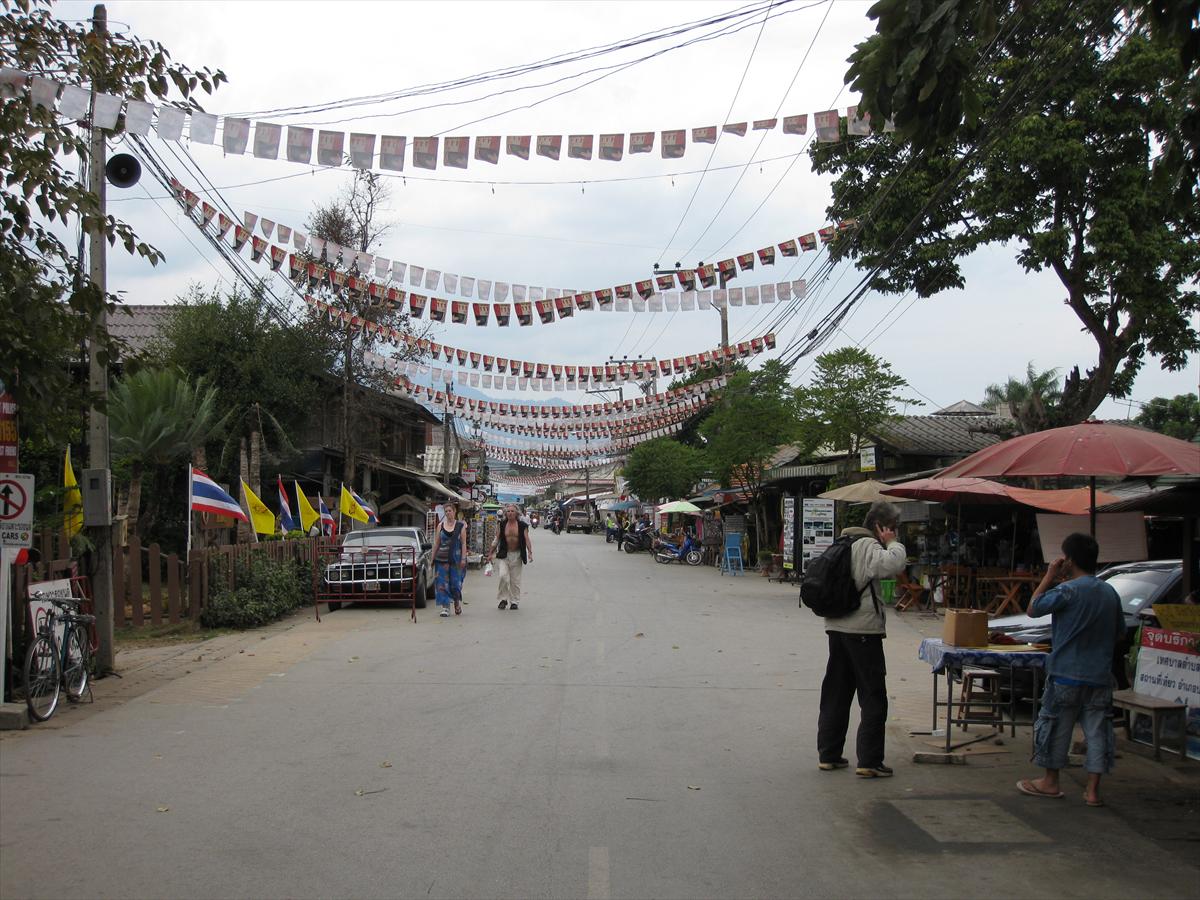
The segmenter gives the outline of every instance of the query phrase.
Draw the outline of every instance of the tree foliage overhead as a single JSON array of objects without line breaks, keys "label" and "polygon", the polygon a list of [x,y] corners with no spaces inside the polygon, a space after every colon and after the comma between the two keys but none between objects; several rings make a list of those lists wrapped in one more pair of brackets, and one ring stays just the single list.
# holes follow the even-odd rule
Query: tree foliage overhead
[{"label": "tree foliage overhead", "polygon": [[1200,395],[1193,393],[1178,395],[1172,398],[1156,397],[1145,404],[1135,420],[1140,425],[1166,435],[1188,441],[1200,440]]},{"label": "tree foliage overhead", "polygon": [[[881,93],[908,84],[912,121],[930,127],[918,144],[881,134],[849,142],[816,145],[812,151],[815,170],[835,174],[831,219],[858,218],[860,229],[831,248],[835,256],[854,258],[875,290],[924,296],[965,285],[960,260],[991,243],[1018,247],[1017,262],[1027,271],[1053,270],[1065,290],[1065,300],[1097,347],[1097,359],[1082,375],[1076,366],[1067,377],[1055,425],[1085,420],[1107,396],[1126,396],[1146,356],[1157,357],[1165,369],[1180,369],[1200,345],[1193,317],[1200,308],[1200,251],[1196,237],[1200,214],[1194,206],[1176,203],[1171,186],[1155,179],[1152,162],[1158,142],[1169,137],[1196,79],[1174,47],[1154,42],[1138,22],[1116,21],[1111,5],[1094,0],[1038,0],[1000,24],[1000,38],[991,46],[985,30],[965,25],[944,31],[931,19],[930,52],[944,52],[951,71],[965,59],[980,60],[971,85],[978,98],[978,119],[947,113],[947,127],[938,130],[920,104],[934,97],[941,83],[931,74],[913,96],[919,65],[902,53],[903,35],[915,25],[906,13],[859,47],[851,74],[871,70],[876,81],[863,84],[881,116],[888,114]],[[967,7],[953,0],[938,6],[959,16]]]},{"label": "tree foliage overhead", "polygon": [[622,471],[631,491],[643,500],[676,499],[688,497],[706,469],[702,451],[669,438],[658,438],[638,445],[630,455]]},{"label": "tree foliage overhead", "polygon": [[805,443],[811,450],[823,446],[847,451],[852,461],[857,457],[865,439],[869,439],[874,429],[895,417],[897,405],[921,405],[919,401],[905,397],[900,393],[907,385],[905,379],[893,372],[889,363],[857,347],[848,347],[818,355],[810,383],[795,390],[796,409]]},{"label": "tree foliage overhead", "polygon": [[[99,229],[107,241],[156,264],[163,254],[140,239],[126,223],[111,215],[100,217],[99,198],[87,190],[88,129],[32,102],[27,85],[12,92],[0,92],[0,285],[4,303],[21,302],[23,315],[3,317],[7,327],[0,331],[0,376],[12,386],[27,420],[38,420],[48,401],[59,393],[64,362],[73,356],[86,336],[98,341],[103,360],[111,348],[105,337],[91,334],[96,316],[119,300],[114,294],[105,297],[88,282],[86,264],[61,238],[60,223]],[[0,0],[0,66],[133,99],[166,101],[173,88],[179,105],[199,108],[193,96],[199,90],[209,93],[226,79],[222,72],[191,68],[174,62],[164,46],[126,34],[92,33],[89,23],[70,23],[54,18],[47,0]],[[124,130],[123,117],[114,131]]]},{"label": "tree foliage overhead", "polygon": [[[916,146],[925,147],[953,137],[963,124],[975,128],[981,115],[989,72],[977,62],[995,48],[1003,52],[1026,18],[1040,4],[1022,0],[879,0],[868,10],[868,17],[878,20],[877,35],[859,44],[850,58],[845,82],[861,95],[860,105],[880,121],[891,118],[900,134]],[[1176,55],[1189,83],[1181,98],[1180,111],[1161,138],[1163,151],[1155,163],[1156,176],[1173,192],[1180,207],[1191,205],[1200,176],[1200,93],[1196,65],[1200,58],[1200,0],[1133,0],[1123,3],[1077,3],[1053,11],[1063,17],[1056,21],[1076,21],[1104,40],[1111,35],[1118,17]]]}]

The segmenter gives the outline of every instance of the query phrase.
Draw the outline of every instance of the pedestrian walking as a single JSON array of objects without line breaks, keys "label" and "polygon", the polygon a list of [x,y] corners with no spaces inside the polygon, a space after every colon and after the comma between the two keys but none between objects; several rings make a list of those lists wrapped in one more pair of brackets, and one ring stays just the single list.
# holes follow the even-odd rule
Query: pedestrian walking
[{"label": "pedestrian walking", "polygon": [[518,610],[521,598],[523,570],[525,565],[532,562],[532,545],[528,526],[519,518],[516,505],[510,504],[504,508],[504,516],[497,533],[497,539],[488,556],[488,562],[495,558],[501,562],[501,570],[498,587],[498,609]]},{"label": "pedestrian walking", "polygon": [[848,614],[824,619],[830,653],[821,690],[818,732],[819,769],[826,770],[845,768],[850,764],[842,755],[848,728],[851,703],[857,693],[860,721],[856,739],[857,775],[864,778],[892,776],[893,770],[884,764],[887,710],[886,669],[882,640],[886,637],[886,617],[878,598],[881,593],[880,579],[893,577],[905,568],[906,549],[896,538],[900,510],[891,502],[877,501],[870,506],[862,527],[844,528],[840,537],[854,540],[850,547],[850,573],[859,596],[859,607]]},{"label": "pedestrian walking", "polygon": [[1114,650],[1127,631],[1120,597],[1112,586],[1095,577],[1099,550],[1097,542],[1088,534],[1074,533],[1067,536],[1061,546],[1063,556],[1053,561],[1033,594],[1028,613],[1033,618],[1052,615],[1052,649],[1046,665],[1047,680],[1034,730],[1034,763],[1045,770],[1042,778],[1020,780],[1016,787],[1029,796],[1059,799],[1064,796],[1059,779],[1060,770],[1066,766],[1075,723],[1079,722],[1087,745],[1085,767],[1088,774],[1083,800],[1091,808],[1104,805],[1098,793],[1101,776],[1112,771],[1116,740],[1109,715],[1112,702],[1112,663]]},{"label": "pedestrian walking", "polygon": [[444,516],[436,531],[432,552],[434,561],[436,602],[439,609],[439,617],[449,617],[451,602],[456,616],[461,614],[462,586],[465,575],[467,560],[466,535],[466,524],[457,519],[457,505],[451,502],[444,505]]}]

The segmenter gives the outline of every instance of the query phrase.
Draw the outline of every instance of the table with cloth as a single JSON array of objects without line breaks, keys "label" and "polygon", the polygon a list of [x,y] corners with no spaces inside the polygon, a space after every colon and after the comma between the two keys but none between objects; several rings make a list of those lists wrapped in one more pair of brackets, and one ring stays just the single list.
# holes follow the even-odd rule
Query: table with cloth
[{"label": "table with cloth", "polygon": [[[1016,726],[1032,725],[1037,716],[1041,677],[1049,655],[1049,651],[1033,645],[992,645],[977,648],[949,645],[936,638],[925,638],[920,644],[918,657],[930,665],[933,677],[932,730],[937,731],[939,708],[946,708],[945,752],[993,736],[1008,727],[1015,738]],[[992,735],[977,737],[953,746],[951,739],[953,726],[979,722],[961,713],[955,717],[954,707],[962,704],[953,697],[954,673],[961,674],[965,666],[984,668],[1007,673],[1008,700],[996,703],[986,703],[997,715]],[[1017,715],[1018,697],[1015,674],[1019,670],[1028,670],[1032,677],[1032,688],[1029,698],[1034,706],[1029,720],[1019,720]],[[938,678],[945,676],[946,685],[945,700],[939,700]]]}]

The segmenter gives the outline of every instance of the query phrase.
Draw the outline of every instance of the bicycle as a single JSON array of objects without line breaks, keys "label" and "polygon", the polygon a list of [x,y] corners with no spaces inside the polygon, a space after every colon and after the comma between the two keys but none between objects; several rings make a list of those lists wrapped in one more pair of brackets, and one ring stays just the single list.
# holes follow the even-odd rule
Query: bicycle
[{"label": "bicycle", "polygon": [[[27,649],[23,670],[27,706],[31,717],[37,721],[46,721],[55,713],[64,687],[69,701],[78,702],[88,687],[90,676],[90,645],[88,627],[95,622],[95,616],[79,612],[79,600],[44,597],[55,607],[36,625],[37,634]],[[63,626],[61,644],[58,634],[59,623]],[[33,599],[43,599],[41,592],[36,592]]]}]

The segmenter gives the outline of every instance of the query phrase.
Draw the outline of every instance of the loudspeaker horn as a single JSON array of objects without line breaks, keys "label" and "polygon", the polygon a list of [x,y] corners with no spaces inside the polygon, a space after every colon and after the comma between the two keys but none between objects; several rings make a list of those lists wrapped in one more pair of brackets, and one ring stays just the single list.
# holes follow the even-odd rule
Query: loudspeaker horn
[{"label": "loudspeaker horn", "polygon": [[137,184],[141,176],[142,168],[140,162],[133,156],[129,154],[117,154],[107,163],[105,171],[108,181],[117,188],[128,188]]}]

